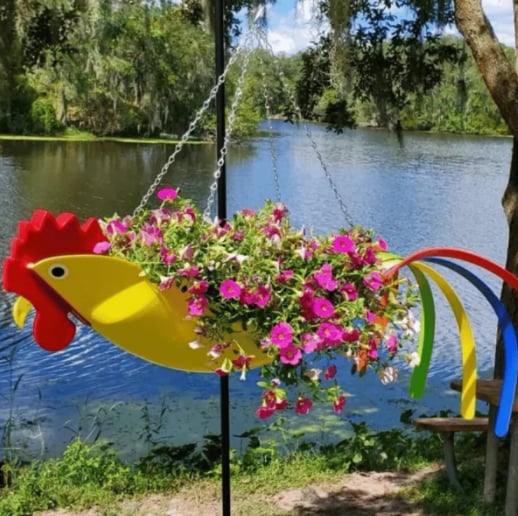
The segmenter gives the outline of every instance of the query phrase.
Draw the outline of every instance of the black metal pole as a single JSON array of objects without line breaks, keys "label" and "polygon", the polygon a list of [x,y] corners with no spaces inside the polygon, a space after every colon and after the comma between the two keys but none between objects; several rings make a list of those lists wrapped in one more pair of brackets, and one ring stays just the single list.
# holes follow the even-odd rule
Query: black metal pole
[{"label": "black metal pole", "polygon": [[[231,516],[230,468],[230,425],[229,402],[229,377],[224,375],[220,379],[220,406],[222,453],[222,516]],[[224,72],[225,64],[225,42],[224,19],[224,0],[215,0],[215,25],[214,29],[215,39],[215,61],[216,79]],[[220,158],[220,151],[224,145],[225,129],[225,88],[223,83],[219,88],[216,98],[216,159]],[[221,219],[226,219],[226,163],[223,163],[218,181],[218,203],[217,216]]]}]

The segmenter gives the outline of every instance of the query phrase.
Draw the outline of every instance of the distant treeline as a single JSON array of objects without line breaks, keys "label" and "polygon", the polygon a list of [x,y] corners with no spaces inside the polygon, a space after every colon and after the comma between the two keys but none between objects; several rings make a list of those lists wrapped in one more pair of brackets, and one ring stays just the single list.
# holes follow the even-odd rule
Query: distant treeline
[{"label": "distant treeline", "polygon": [[[64,0],[60,2],[18,2],[6,0],[0,18],[0,133],[53,135],[72,127],[98,135],[130,135],[151,136],[183,133],[212,88],[214,81],[213,38],[205,29],[199,15],[186,8],[187,3],[100,0],[92,1]],[[462,41],[449,37],[422,47],[434,51],[411,57],[420,64],[418,72],[408,69],[409,53],[397,62],[389,43],[379,45],[376,56],[367,56],[365,49],[351,48],[350,65],[342,68],[344,75],[340,92],[333,81],[328,42],[323,38],[304,53],[275,58],[264,51],[256,51],[250,63],[236,122],[236,135],[253,135],[259,120],[268,114],[293,118],[296,114],[291,101],[294,94],[304,118],[324,123],[336,130],[361,123],[382,126],[399,123],[405,129],[412,129],[483,134],[507,134],[506,129]],[[201,120],[198,136],[212,136],[214,129],[214,115],[208,115]],[[238,69],[228,75],[227,94],[230,100],[236,88]],[[412,73],[417,78],[413,87],[405,89]]]}]

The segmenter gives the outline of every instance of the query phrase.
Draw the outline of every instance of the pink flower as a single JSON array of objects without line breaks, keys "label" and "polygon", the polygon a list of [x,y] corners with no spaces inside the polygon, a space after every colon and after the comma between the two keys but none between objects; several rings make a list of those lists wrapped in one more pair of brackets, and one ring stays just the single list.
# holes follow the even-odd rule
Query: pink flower
[{"label": "pink flower", "polygon": [[314,278],[318,285],[326,290],[331,291],[335,290],[337,286],[337,281],[333,277],[331,264],[326,263],[316,272],[313,275]]},{"label": "pink flower", "polygon": [[107,241],[102,241],[104,242],[99,242],[94,245],[93,249],[93,253],[96,254],[103,254],[108,251],[111,247],[111,244]]},{"label": "pink flower", "polygon": [[177,197],[178,191],[178,190],[171,188],[164,188],[160,190],[159,190],[157,194],[157,198],[162,201],[172,201]]},{"label": "pink flower", "polygon": [[226,279],[221,283],[219,291],[222,296],[226,299],[237,299],[240,297],[242,288],[237,282],[231,279]]},{"label": "pink flower", "polygon": [[332,379],[335,377],[337,370],[337,368],[334,364],[330,366],[325,370],[324,375],[325,379],[328,380]]},{"label": "pink flower", "polygon": [[394,353],[397,351],[398,347],[398,341],[397,336],[393,333],[391,333],[386,339],[386,345],[387,349],[390,353]]},{"label": "pink flower", "polygon": [[316,331],[317,334],[324,344],[329,345],[333,345],[340,344],[343,340],[343,332],[341,328],[331,323],[327,322],[322,322],[319,326]]},{"label": "pink flower", "polygon": [[145,224],[142,228],[140,233],[143,244],[147,246],[151,246],[156,243],[160,243],[162,240],[162,234],[161,230],[157,227],[153,226],[149,224]]},{"label": "pink flower", "polygon": [[346,342],[356,342],[359,340],[361,333],[358,329],[353,329],[351,330],[345,330],[343,333],[343,340]]},{"label": "pink flower", "polygon": [[290,280],[293,276],[293,271],[289,269],[280,272],[274,279],[278,282],[286,282]]},{"label": "pink flower", "polygon": [[192,265],[188,263],[184,268],[178,269],[178,274],[181,276],[185,277],[194,278],[198,276],[200,272],[200,270],[198,266]]},{"label": "pink flower", "polygon": [[352,301],[357,299],[359,295],[355,285],[351,283],[345,283],[340,290],[340,292],[350,301]]},{"label": "pink flower", "polygon": [[345,396],[342,395],[333,401],[333,408],[334,412],[338,414],[342,412],[345,405],[346,404],[346,400]]},{"label": "pink flower", "polygon": [[281,221],[287,213],[288,211],[286,206],[281,203],[277,203],[273,210],[273,212],[274,220],[277,222]]},{"label": "pink flower", "polygon": [[232,240],[241,242],[244,238],[244,231],[242,230],[238,230],[233,233],[232,236]]},{"label": "pink flower", "polygon": [[266,419],[270,417],[274,414],[275,410],[275,407],[274,407],[262,405],[256,410],[256,416],[260,418],[261,419]]},{"label": "pink flower", "polygon": [[388,249],[388,246],[385,240],[379,237],[377,243],[380,250],[385,251]]},{"label": "pink flower", "polygon": [[260,285],[260,286],[256,288],[253,294],[254,298],[254,304],[259,307],[264,307],[270,302],[271,296],[270,290],[264,285]]},{"label": "pink flower", "polygon": [[373,338],[372,338],[368,340],[369,350],[368,354],[370,358],[374,360],[378,359],[378,341]]},{"label": "pink flower", "polygon": [[313,312],[318,316],[322,318],[328,318],[334,316],[334,307],[332,303],[328,300],[324,298],[317,298],[315,297],[313,301]]},{"label": "pink flower", "polygon": [[299,415],[307,415],[310,411],[312,407],[312,401],[308,398],[299,397],[297,400],[295,408],[295,412]]},{"label": "pink flower", "polygon": [[310,288],[306,288],[303,293],[299,300],[303,317],[309,321],[313,320],[315,317],[314,308],[314,304],[313,302],[315,298],[314,293]]},{"label": "pink flower", "polygon": [[256,296],[255,296],[254,292],[251,292],[244,288],[241,290],[240,301],[242,304],[251,305],[255,304],[256,300]]},{"label": "pink flower", "polygon": [[160,256],[163,263],[167,265],[170,265],[175,262],[177,258],[175,254],[171,251],[168,249],[164,247],[162,247],[160,251]]},{"label": "pink flower", "polygon": [[355,248],[354,241],[345,235],[338,235],[333,239],[332,246],[332,251],[336,253],[348,253],[353,252]]},{"label": "pink flower", "polygon": [[281,322],[276,324],[272,329],[270,333],[271,342],[276,345],[282,348],[291,344],[293,340],[293,329],[290,324],[285,322]]},{"label": "pink flower", "polygon": [[364,260],[367,264],[372,265],[376,263],[377,261],[377,257],[375,253],[375,251],[373,247],[368,247],[365,251]]},{"label": "pink flower", "polygon": [[159,288],[161,291],[169,289],[172,285],[174,280],[174,277],[170,276],[166,277],[161,277],[161,280],[159,284]]},{"label": "pink flower", "polygon": [[282,346],[279,351],[280,361],[285,364],[293,365],[297,365],[301,361],[302,357],[302,353],[300,349],[292,343]]},{"label": "pink flower", "polygon": [[106,227],[106,231],[108,235],[123,235],[128,229],[126,225],[122,222],[118,220],[113,220],[108,223]]},{"label": "pink flower", "polygon": [[309,353],[313,352],[318,349],[321,343],[319,338],[317,335],[309,333],[305,333],[301,335],[301,344],[303,349],[305,353]]},{"label": "pink flower", "polygon": [[209,303],[205,297],[193,297],[188,300],[188,311],[189,315],[197,316],[201,316],[207,307]]},{"label": "pink flower", "polygon": [[374,291],[380,289],[383,285],[383,279],[379,272],[373,271],[369,273],[363,278],[363,282],[366,287]]},{"label": "pink flower", "polygon": [[208,281],[205,279],[201,279],[203,280],[198,280],[193,282],[191,286],[188,288],[187,292],[191,294],[198,295],[202,295],[206,293],[208,289]]}]

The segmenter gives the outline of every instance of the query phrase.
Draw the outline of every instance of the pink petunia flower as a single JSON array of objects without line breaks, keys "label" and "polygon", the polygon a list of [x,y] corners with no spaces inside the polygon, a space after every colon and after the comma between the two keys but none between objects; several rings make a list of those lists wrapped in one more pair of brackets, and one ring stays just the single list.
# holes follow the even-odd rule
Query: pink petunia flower
[{"label": "pink petunia flower", "polygon": [[191,297],[188,301],[188,311],[189,315],[197,316],[201,316],[204,312],[208,305],[207,298],[199,296],[194,296],[196,297]]},{"label": "pink petunia flower", "polygon": [[301,340],[301,344],[302,348],[305,353],[310,353],[315,351],[319,348],[321,343],[320,339],[317,335],[309,333],[303,333],[300,338]]},{"label": "pink petunia flower", "polygon": [[297,400],[296,404],[295,409],[296,414],[301,415],[308,415],[312,407],[312,403],[311,399],[307,398],[299,397]]},{"label": "pink petunia flower", "polygon": [[357,342],[359,339],[361,334],[360,330],[356,329],[353,329],[349,330],[345,330],[343,333],[343,340],[346,342]]},{"label": "pink petunia flower", "polygon": [[302,357],[302,353],[300,349],[292,343],[288,344],[280,347],[279,352],[280,361],[285,364],[293,365],[297,365],[301,361]]},{"label": "pink petunia flower", "polygon": [[396,334],[392,333],[386,338],[386,339],[385,343],[388,351],[391,353],[395,353],[397,351],[398,347],[398,340]]},{"label": "pink petunia flower", "polygon": [[254,298],[254,304],[259,307],[264,307],[270,302],[271,298],[271,293],[268,287],[264,285],[260,285],[260,286],[256,288],[253,294]]},{"label": "pink petunia flower", "polygon": [[355,285],[351,283],[346,283],[341,287],[340,291],[349,301],[353,301],[357,299],[359,295],[357,289]]},{"label": "pink petunia flower", "polygon": [[255,412],[257,417],[264,420],[272,416],[275,412],[275,407],[263,405],[261,405]]},{"label": "pink petunia flower", "polygon": [[344,407],[346,403],[346,399],[344,395],[342,395],[333,401],[333,408],[334,412],[338,414],[342,412]]},{"label": "pink petunia flower", "polygon": [[160,251],[160,256],[163,264],[170,265],[175,262],[177,258],[175,253],[165,247],[162,247]]},{"label": "pink petunia flower", "polygon": [[287,269],[283,271],[282,271],[275,277],[275,281],[283,283],[288,281],[292,278],[294,274],[292,270],[291,269]]},{"label": "pink petunia flower", "polygon": [[371,271],[363,278],[363,282],[366,287],[374,291],[380,289],[383,285],[383,279],[380,273],[375,271]]},{"label": "pink petunia flower", "polygon": [[237,282],[231,279],[226,279],[221,283],[219,291],[222,297],[226,299],[237,299],[240,297],[242,288]]},{"label": "pink petunia flower", "polygon": [[270,337],[272,344],[282,347],[292,344],[293,338],[293,329],[290,324],[285,322],[282,322],[275,325],[272,329],[270,333]]},{"label": "pink petunia flower", "polygon": [[198,280],[193,282],[191,286],[188,288],[187,292],[191,294],[198,295],[202,295],[206,293],[208,289],[208,281],[205,279],[201,279],[203,280]]},{"label": "pink petunia flower", "polygon": [[113,220],[108,223],[106,227],[106,231],[108,235],[122,235],[127,232],[128,228],[124,223],[118,220]]},{"label": "pink petunia flower", "polygon": [[333,240],[331,248],[333,252],[338,253],[350,253],[354,251],[355,247],[354,241],[346,235],[337,235]]},{"label": "pink petunia flower", "polygon": [[337,368],[336,365],[332,364],[325,370],[324,374],[324,378],[327,380],[333,379],[335,376],[337,372]]},{"label": "pink petunia flower", "polygon": [[177,196],[178,192],[179,191],[173,188],[163,188],[157,192],[157,198],[162,201],[173,201]]},{"label": "pink petunia flower", "polygon": [[335,313],[333,304],[328,300],[324,298],[319,298],[315,297],[313,300],[313,312],[319,317],[324,318],[328,318],[333,317]]},{"label": "pink petunia flower", "polygon": [[343,333],[342,329],[334,324],[327,322],[322,322],[318,327],[316,331],[318,337],[322,340],[324,344],[329,345],[335,345],[340,344],[343,340]]},{"label": "pink petunia flower", "polygon": [[333,277],[331,264],[326,263],[316,272],[313,275],[314,278],[318,285],[326,290],[331,291],[335,290],[337,286],[337,281]]},{"label": "pink petunia flower", "polygon": [[93,249],[93,253],[96,254],[103,254],[107,252],[111,247],[110,243],[106,241],[102,241],[104,242],[99,242],[94,245]]}]

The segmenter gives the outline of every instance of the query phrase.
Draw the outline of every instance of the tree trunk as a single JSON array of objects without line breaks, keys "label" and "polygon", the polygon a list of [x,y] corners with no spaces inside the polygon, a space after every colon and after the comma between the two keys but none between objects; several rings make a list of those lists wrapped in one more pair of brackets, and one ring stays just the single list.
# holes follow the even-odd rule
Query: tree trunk
[{"label": "tree trunk", "polygon": [[[480,0],[455,0],[455,13],[457,26],[469,45],[480,72],[491,95],[514,138],[511,163],[508,182],[502,201],[503,208],[508,222],[509,233],[506,268],[514,274],[518,274],[518,102],[518,77],[512,63],[506,57],[489,21],[482,10]],[[518,420],[513,418],[511,433],[513,438],[508,477],[505,512],[506,516],[513,516],[517,513],[518,498],[515,492],[518,481],[518,445]],[[490,429],[486,451],[486,468],[484,484],[484,498],[486,502],[493,502],[495,494],[498,457],[498,441]],[[518,297],[515,291],[504,284],[501,297],[516,327],[518,322]],[[495,358],[495,377],[501,377],[503,365],[502,346],[498,335]],[[518,23],[518,0],[513,0],[515,29]],[[497,411],[493,409],[490,412],[490,424],[492,429]]]}]

